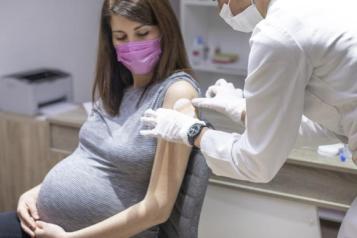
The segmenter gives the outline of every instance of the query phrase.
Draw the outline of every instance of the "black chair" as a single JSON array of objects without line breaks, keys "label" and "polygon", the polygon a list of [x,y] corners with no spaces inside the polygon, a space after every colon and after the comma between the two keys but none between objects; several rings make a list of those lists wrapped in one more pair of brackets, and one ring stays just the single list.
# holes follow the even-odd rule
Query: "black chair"
[{"label": "black chair", "polygon": [[198,238],[198,229],[200,216],[202,207],[208,184],[208,182],[211,172],[207,165],[206,161],[202,154],[198,149],[194,149],[191,153],[185,176],[171,215],[167,221],[159,226],[159,238]]}]

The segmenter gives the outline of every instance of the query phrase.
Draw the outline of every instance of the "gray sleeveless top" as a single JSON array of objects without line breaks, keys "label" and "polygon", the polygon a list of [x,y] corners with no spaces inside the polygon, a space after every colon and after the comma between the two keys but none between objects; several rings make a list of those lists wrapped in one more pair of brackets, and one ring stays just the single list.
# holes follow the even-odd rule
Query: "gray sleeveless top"
[{"label": "gray sleeveless top", "polygon": [[[143,128],[140,119],[144,111],[150,108],[156,109],[162,106],[167,89],[175,82],[182,80],[189,82],[199,93],[199,88],[193,79],[186,73],[180,72],[173,75],[167,79],[148,88],[142,99],[138,102],[143,92],[143,88],[130,88],[125,91],[118,116],[112,117],[107,114],[99,104],[95,105],[87,120],[83,125],[79,134],[79,146],[71,155],[56,165],[47,175],[42,184],[37,203],[40,216],[42,220],[59,225],[67,231],[75,231],[99,222],[108,218],[139,202],[144,198],[149,182],[157,143],[157,139],[140,136],[139,131]],[[159,236],[159,226],[147,230],[134,237],[141,238],[153,238]],[[201,207],[198,206],[197,210],[199,215]],[[203,185],[203,196],[205,189]],[[194,218],[197,220],[197,213]]]}]

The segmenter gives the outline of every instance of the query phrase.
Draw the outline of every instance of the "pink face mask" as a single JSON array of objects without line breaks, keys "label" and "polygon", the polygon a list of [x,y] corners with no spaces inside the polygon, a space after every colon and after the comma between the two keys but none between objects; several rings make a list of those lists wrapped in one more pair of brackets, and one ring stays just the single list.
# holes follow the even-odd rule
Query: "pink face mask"
[{"label": "pink face mask", "polygon": [[135,42],[131,42],[124,44],[116,46],[115,47],[117,53],[117,57],[118,61],[122,63],[134,74],[139,75],[143,75],[152,72],[159,60],[162,52],[161,47],[161,39],[156,39],[154,40],[141,41]]}]

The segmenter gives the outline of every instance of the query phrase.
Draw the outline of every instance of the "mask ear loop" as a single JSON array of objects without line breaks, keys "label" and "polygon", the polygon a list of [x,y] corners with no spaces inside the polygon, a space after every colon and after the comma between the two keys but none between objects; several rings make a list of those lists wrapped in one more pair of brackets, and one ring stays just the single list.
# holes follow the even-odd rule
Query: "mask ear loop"
[{"label": "mask ear loop", "polygon": [[228,5],[230,11],[232,14],[232,11],[230,7],[230,4],[231,0],[229,0],[227,5]]}]

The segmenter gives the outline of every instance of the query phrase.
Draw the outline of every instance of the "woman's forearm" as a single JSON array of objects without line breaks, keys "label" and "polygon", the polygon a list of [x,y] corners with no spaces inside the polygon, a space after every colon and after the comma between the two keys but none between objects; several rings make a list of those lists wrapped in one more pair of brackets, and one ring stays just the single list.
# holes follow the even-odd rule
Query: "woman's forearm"
[{"label": "woman's forearm", "polygon": [[110,238],[127,238],[132,236],[138,233],[138,231],[143,231],[153,226],[162,222],[162,216],[160,213],[160,206],[153,201],[142,200],[144,201],[138,203],[122,212],[94,225],[75,232],[70,232],[68,238],[103,238],[101,237]]}]

